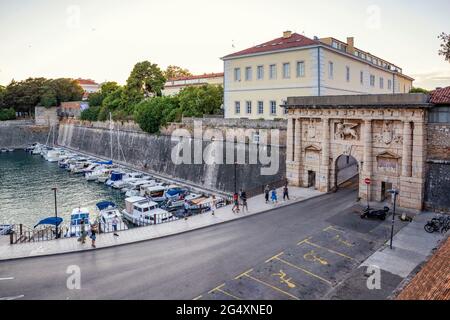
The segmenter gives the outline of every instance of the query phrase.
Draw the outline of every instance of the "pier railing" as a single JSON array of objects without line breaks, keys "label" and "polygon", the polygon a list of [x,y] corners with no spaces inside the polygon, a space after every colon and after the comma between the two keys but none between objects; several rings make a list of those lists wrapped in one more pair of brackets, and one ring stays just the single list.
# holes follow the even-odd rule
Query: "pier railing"
[{"label": "pier railing", "polygon": [[10,238],[10,244],[26,243],[33,242],[39,242],[52,240],[57,238],[55,230],[48,228],[36,230],[32,229],[21,224],[17,225],[13,225],[13,226],[9,234]]}]

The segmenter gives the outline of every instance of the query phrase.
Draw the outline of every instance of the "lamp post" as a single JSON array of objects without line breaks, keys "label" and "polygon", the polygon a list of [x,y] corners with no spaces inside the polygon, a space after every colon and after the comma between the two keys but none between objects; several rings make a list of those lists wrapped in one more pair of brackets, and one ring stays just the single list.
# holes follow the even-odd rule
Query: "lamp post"
[{"label": "lamp post", "polygon": [[234,165],[234,192],[236,195],[237,191],[237,163],[235,160]]},{"label": "lamp post", "polygon": [[393,248],[393,241],[394,229],[395,219],[396,207],[396,203],[397,195],[399,194],[398,190],[394,189],[388,190],[388,191],[394,198],[393,209],[392,222],[391,231],[390,246],[391,251]]},{"label": "lamp post", "polygon": [[56,235],[56,239],[60,238],[59,237],[58,228],[57,217],[58,219],[57,208],[57,188],[55,187],[51,189],[54,191],[54,196],[55,212],[55,219],[56,217],[55,223]]}]

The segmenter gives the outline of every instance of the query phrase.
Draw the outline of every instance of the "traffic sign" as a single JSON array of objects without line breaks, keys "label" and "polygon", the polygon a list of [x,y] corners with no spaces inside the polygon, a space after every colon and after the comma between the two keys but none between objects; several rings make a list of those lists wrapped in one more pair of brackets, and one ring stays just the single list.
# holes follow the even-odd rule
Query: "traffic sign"
[{"label": "traffic sign", "polygon": [[367,178],[364,180],[365,184],[370,185],[371,183],[371,179],[369,178]]}]

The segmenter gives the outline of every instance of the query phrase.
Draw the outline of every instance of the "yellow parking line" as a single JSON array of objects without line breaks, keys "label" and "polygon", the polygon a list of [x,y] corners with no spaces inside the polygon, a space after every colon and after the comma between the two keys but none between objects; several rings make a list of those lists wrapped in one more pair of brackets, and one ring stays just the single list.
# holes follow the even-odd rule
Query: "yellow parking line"
[{"label": "yellow parking line", "polygon": [[285,291],[270,284],[266,282],[251,276],[247,274],[245,274],[243,275],[268,287],[272,288],[272,289],[284,294],[296,300],[300,300],[299,298]]},{"label": "yellow parking line", "polygon": [[331,287],[332,283],[332,282],[326,279],[322,278],[322,277],[311,272],[299,266],[293,264],[287,261],[280,258],[275,258],[279,261],[287,265],[297,269],[304,272],[305,273],[322,281],[330,285]]},{"label": "yellow parking line", "polygon": [[221,289],[217,289],[216,291],[218,291],[236,300],[242,300],[242,299],[236,296],[235,296],[232,294]]},{"label": "yellow parking line", "polygon": [[272,257],[266,261],[264,262],[267,263],[268,263],[272,261],[280,256],[284,254],[284,252],[283,252],[279,253],[279,254]]},{"label": "yellow parking line", "polygon": [[310,237],[308,238],[307,238],[303,240],[296,244],[298,245],[298,246],[310,240],[312,238]]},{"label": "yellow parking line", "polygon": [[225,283],[222,284],[216,287],[208,292],[209,294],[220,289],[224,286],[225,286]]},{"label": "yellow parking line", "polygon": [[304,242],[312,246],[326,250],[330,252],[338,255],[351,260],[355,260],[355,259],[340,252],[327,248],[311,242],[308,240]]},{"label": "yellow parking line", "polygon": [[234,280],[237,280],[242,277],[253,271],[253,267],[252,269],[250,269],[241,274],[234,278]]},{"label": "yellow parking line", "polygon": [[330,226],[322,230],[324,231],[333,230],[344,234],[347,233],[343,231],[333,227],[334,226]]},{"label": "yellow parking line", "polygon": [[204,296],[201,295],[197,297],[192,300],[198,300],[202,298]]}]

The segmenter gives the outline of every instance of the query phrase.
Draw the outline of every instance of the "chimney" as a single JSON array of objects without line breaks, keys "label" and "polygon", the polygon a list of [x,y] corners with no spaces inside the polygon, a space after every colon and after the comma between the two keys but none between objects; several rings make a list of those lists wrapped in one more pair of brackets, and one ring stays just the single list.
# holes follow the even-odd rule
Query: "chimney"
[{"label": "chimney", "polygon": [[283,38],[286,39],[290,38],[292,36],[292,32],[290,31],[284,31],[283,34]]},{"label": "chimney", "polygon": [[355,50],[354,47],[354,37],[347,37],[347,50],[348,52],[353,54]]}]

